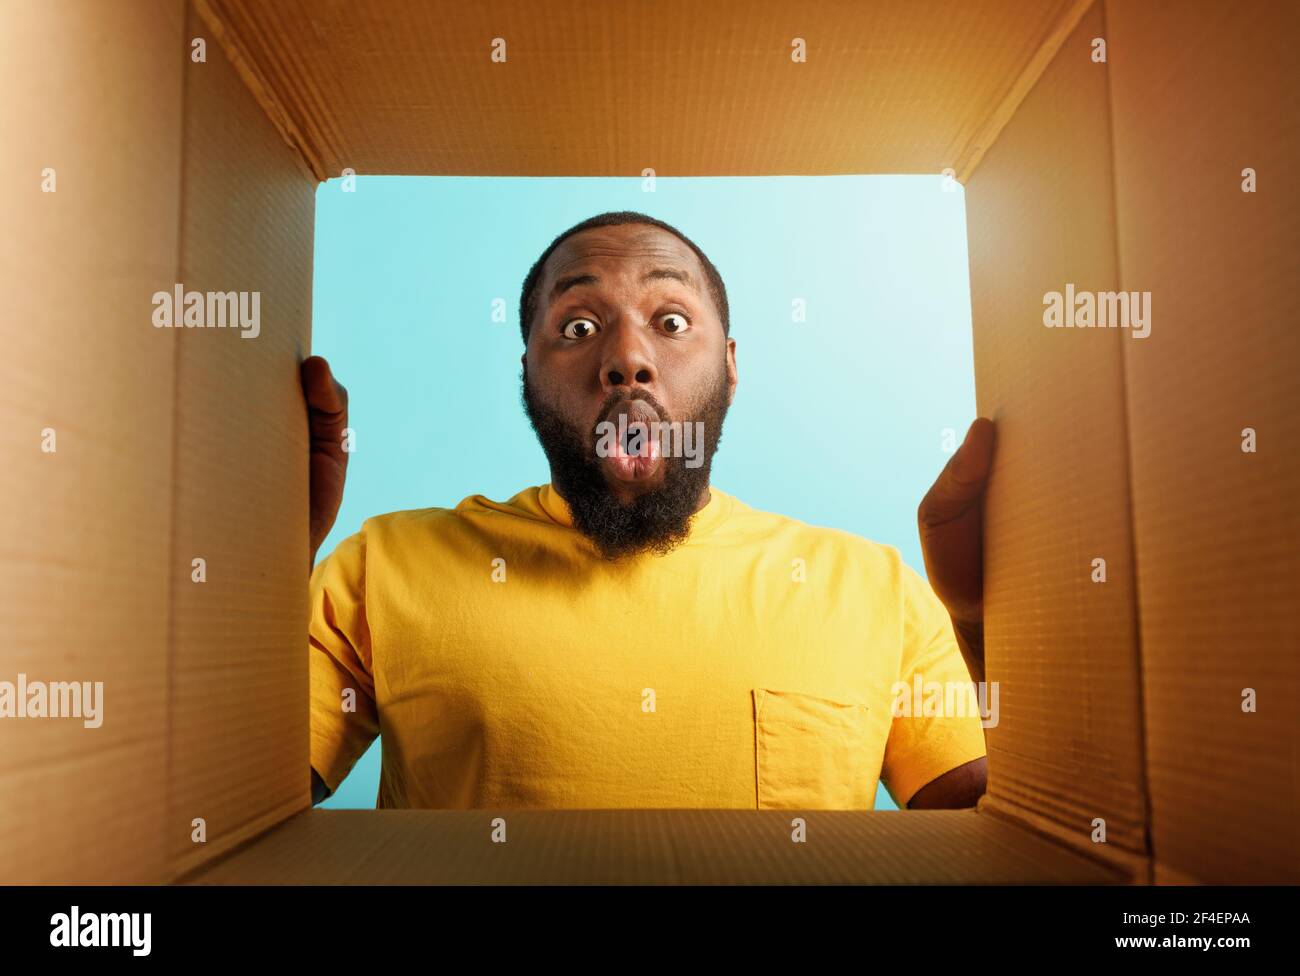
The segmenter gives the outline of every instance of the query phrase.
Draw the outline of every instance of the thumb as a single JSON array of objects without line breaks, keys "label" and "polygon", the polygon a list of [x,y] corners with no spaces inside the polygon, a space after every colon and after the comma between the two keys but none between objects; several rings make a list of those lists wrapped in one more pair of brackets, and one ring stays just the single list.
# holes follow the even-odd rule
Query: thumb
[{"label": "thumb", "polygon": [[966,513],[983,495],[991,467],[994,439],[994,424],[990,419],[980,417],[973,421],[962,444],[950,459],[921,503],[919,517],[922,529],[939,526],[955,519]]},{"label": "thumb", "polygon": [[347,392],[334,378],[328,363],[322,356],[311,356],[302,362],[300,369],[303,392],[309,408],[313,413],[329,415],[340,414],[347,408]]}]

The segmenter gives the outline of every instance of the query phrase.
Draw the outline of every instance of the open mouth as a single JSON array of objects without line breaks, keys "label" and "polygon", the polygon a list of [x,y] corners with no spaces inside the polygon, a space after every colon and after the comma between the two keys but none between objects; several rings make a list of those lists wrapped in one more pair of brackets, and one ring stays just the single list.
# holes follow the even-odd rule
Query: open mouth
[{"label": "open mouth", "polygon": [[602,463],[610,476],[618,481],[633,482],[649,480],[657,474],[662,464],[660,444],[657,435],[660,416],[646,400],[632,399],[616,403],[603,419],[614,425],[616,433],[612,450],[602,458]]}]

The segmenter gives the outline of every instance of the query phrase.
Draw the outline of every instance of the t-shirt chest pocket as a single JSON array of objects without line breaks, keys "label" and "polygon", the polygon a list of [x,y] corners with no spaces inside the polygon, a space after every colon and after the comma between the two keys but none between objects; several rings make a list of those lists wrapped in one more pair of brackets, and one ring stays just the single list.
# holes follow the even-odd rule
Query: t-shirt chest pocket
[{"label": "t-shirt chest pocket", "polygon": [[756,760],[757,802],[758,809],[871,809],[879,770],[871,768],[870,730],[867,705],[844,703],[800,693],[753,688]]}]

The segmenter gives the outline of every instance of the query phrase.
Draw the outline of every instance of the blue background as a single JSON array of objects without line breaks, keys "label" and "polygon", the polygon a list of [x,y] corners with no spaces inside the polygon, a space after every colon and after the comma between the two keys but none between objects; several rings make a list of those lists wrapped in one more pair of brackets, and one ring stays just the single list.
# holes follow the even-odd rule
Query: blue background
[{"label": "blue background", "polygon": [[[318,188],[313,301],[313,352],[326,357],[349,393],[355,441],[342,508],[320,558],[371,515],[402,509],[453,505],[474,492],[500,501],[549,478],[548,467],[520,403],[519,291],[529,267],[557,234],[585,218],[607,210],[638,210],[677,226],[710,257],[726,281],[740,382],[713,470],[713,483],[754,507],[846,530],[898,547],[909,564],[924,574],[916,527],[916,506],[947,459],[944,428],[959,442],[975,411],[964,197],[961,187],[932,175],[660,179],[649,193],[640,178],[357,177],[353,193],[337,178]],[[324,807],[373,809],[378,791],[380,748],[378,740]],[[794,298],[806,300],[807,322],[791,322]],[[496,298],[504,302],[505,322],[492,321]],[[895,807],[882,785],[876,809]]]}]

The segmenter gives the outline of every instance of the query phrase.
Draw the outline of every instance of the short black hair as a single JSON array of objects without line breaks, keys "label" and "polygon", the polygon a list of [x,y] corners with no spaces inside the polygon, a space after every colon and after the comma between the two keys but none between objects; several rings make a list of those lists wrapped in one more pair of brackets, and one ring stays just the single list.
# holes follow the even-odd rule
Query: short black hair
[{"label": "short black hair", "polygon": [[671,233],[692,249],[704,268],[709,292],[720,318],[725,335],[729,336],[729,309],[724,282],[716,267],[698,246],[678,229],[660,220],[639,212],[618,211],[603,213],[589,218],[569,228],[554,239],[532,266],[523,283],[519,306],[520,326],[524,344],[527,345],[531,324],[537,310],[536,292],[546,260],[563,241],[575,234],[591,228],[631,224],[647,224]]}]

